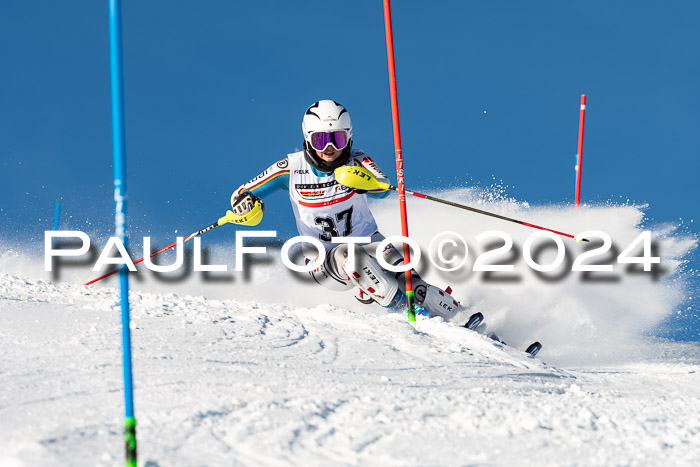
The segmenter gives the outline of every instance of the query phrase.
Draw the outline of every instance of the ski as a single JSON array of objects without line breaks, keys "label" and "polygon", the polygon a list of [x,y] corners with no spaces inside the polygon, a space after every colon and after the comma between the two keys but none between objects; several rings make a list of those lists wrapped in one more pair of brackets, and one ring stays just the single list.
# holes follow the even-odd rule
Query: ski
[{"label": "ski", "polygon": [[475,330],[483,320],[484,318],[483,314],[480,312],[476,312],[478,313],[473,314],[467,321],[463,327],[464,327],[470,330]]},{"label": "ski", "polygon": [[526,354],[527,353],[533,356],[533,357],[536,356],[541,349],[542,348],[542,344],[540,342],[536,341],[528,346],[526,350]]},{"label": "ski", "polygon": [[[472,331],[479,332],[478,328],[482,323],[484,319],[484,315],[481,312],[477,312],[472,314],[463,327]],[[531,343],[526,349],[525,352],[533,357],[535,357],[542,348],[542,344],[538,341]],[[489,338],[504,345],[509,345],[503,341],[494,333],[491,332],[486,334]],[[452,294],[452,287],[447,286],[445,290],[447,294]]]},{"label": "ski", "polygon": [[[484,317],[481,312],[477,312],[472,315],[471,316],[464,325],[463,327],[472,331],[476,331],[479,326],[483,321]],[[537,355],[542,348],[542,344],[538,341],[536,341],[528,346],[525,351],[525,352],[534,357]],[[495,341],[504,345],[509,345],[504,341],[502,341],[495,333],[491,332],[485,335]]]}]

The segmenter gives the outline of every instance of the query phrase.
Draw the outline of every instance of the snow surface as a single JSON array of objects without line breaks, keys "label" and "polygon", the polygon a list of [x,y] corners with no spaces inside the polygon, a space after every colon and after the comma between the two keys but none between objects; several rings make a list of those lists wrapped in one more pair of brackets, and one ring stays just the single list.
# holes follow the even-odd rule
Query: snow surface
[{"label": "snow surface", "polygon": [[[612,279],[585,281],[572,272],[547,281],[516,261],[516,280],[489,281],[468,270],[447,274],[427,268],[420,272],[437,285],[452,284],[458,299],[485,314],[489,327],[517,348],[539,338],[546,346],[537,359],[460,327],[437,318],[420,320],[415,330],[401,317],[355,303],[351,297],[327,291],[281,267],[275,259],[249,263],[250,272],[178,276],[165,280],[147,272],[133,275],[131,296],[135,402],[140,463],[159,465],[697,465],[700,454],[700,344],[669,341],[648,336],[650,330],[671,313],[678,313],[690,294],[682,266],[697,240],[668,225],[653,230],[666,272],[659,280],[617,268]],[[45,273],[35,245],[3,245],[0,270],[0,465],[115,465],[123,463],[123,392],[118,294],[114,277],[88,288],[78,284],[96,276],[85,264],[62,269],[58,277]],[[583,207],[578,211],[556,206],[535,208],[504,198],[492,199],[466,189],[439,195],[513,217],[575,233],[593,228],[605,231],[623,248],[643,230],[643,208],[632,206]],[[459,216],[423,201],[409,206],[415,219],[411,235],[426,247],[435,231],[452,230],[462,233],[472,245],[474,235],[490,229],[507,230],[520,246],[530,231],[473,215]],[[395,218],[395,201],[376,203],[373,209],[385,234],[399,233],[398,225],[380,221]],[[210,262],[234,265],[229,245],[212,245]]]}]

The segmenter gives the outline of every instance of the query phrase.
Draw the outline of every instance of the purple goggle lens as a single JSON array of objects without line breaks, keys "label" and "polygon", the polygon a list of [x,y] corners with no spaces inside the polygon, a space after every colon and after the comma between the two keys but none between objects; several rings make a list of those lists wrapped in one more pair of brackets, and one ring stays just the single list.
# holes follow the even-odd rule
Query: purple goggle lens
[{"label": "purple goggle lens", "polygon": [[334,130],[336,131],[322,132],[315,132],[311,133],[310,138],[311,145],[315,150],[324,151],[328,144],[332,144],[336,149],[341,150],[347,146],[348,142],[348,134],[346,130]]}]

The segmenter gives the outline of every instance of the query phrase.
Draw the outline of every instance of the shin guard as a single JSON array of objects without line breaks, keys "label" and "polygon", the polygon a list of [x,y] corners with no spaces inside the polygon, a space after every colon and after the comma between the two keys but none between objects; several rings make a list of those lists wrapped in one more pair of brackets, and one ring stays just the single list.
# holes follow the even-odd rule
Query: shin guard
[{"label": "shin guard", "polygon": [[396,296],[399,289],[397,281],[393,275],[381,269],[376,260],[369,255],[363,248],[354,246],[354,266],[348,258],[343,261],[342,266],[345,272],[353,284],[359,287],[380,305],[386,307],[390,305]]}]

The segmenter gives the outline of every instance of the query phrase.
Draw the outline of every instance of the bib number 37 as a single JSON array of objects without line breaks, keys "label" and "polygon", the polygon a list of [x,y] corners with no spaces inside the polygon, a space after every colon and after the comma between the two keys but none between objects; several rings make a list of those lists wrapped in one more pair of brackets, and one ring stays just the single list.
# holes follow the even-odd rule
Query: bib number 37
[{"label": "bib number 37", "polygon": [[[335,219],[332,217],[316,217],[314,220],[315,224],[321,226],[323,232],[319,234],[319,238],[323,241],[330,242],[333,237],[348,237],[352,232],[352,219],[353,207],[339,212],[335,214]],[[340,233],[337,226],[343,227],[343,234]]]}]

